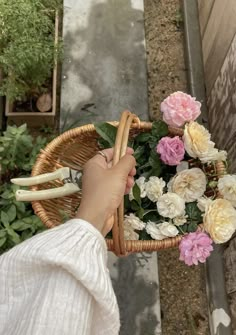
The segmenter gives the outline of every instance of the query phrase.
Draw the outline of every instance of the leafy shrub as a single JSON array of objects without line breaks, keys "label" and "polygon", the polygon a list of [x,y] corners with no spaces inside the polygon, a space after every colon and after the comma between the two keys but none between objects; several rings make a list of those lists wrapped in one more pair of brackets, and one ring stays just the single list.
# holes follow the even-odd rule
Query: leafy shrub
[{"label": "leafy shrub", "polygon": [[55,47],[54,36],[54,27],[55,9],[59,8],[60,4],[60,0],[53,0],[49,1],[43,0],[0,0],[0,67],[4,74],[4,79],[0,88],[0,94],[7,96],[10,101],[17,100],[24,100],[33,93],[38,95],[44,91],[44,86],[50,78],[52,69],[54,68],[55,59],[60,58],[61,52],[61,43]]},{"label": "leafy shrub", "polygon": [[10,184],[11,177],[27,176],[29,175],[40,149],[46,145],[47,139],[39,136],[34,139],[28,132],[26,125],[19,126],[21,127],[12,126],[8,126],[7,129],[0,138],[0,160],[1,176],[0,197],[0,254],[10,248],[44,229],[43,225],[38,217],[34,215],[32,207],[30,203],[17,202],[15,199],[15,193],[19,188],[19,186]]}]

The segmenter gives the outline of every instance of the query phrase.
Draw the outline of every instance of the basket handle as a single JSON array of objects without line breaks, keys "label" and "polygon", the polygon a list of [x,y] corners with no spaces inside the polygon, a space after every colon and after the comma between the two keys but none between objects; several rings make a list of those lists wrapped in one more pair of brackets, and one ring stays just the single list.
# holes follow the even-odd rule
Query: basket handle
[{"label": "basket handle", "polygon": [[[115,145],[114,149],[113,166],[118,163],[121,158],[125,155],[128,143],[129,135],[129,131],[132,123],[137,122],[140,126],[140,121],[138,117],[134,114],[128,111],[124,111],[121,116],[116,137]],[[114,251],[116,255],[125,255],[126,251],[124,237],[124,227],[123,223],[124,213],[124,201],[122,201],[118,209],[114,215],[114,222],[113,226],[112,231],[114,246]]]}]

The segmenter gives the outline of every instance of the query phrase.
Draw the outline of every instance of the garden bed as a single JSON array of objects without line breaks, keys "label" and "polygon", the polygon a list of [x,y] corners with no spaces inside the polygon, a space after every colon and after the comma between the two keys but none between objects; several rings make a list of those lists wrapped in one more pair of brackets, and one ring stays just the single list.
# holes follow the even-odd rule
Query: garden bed
[{"label": "garden bed", "polygon": [[[182,18],[180,2],[175,0],[164,1],[166,0],[154,1],[145,0],[145,13],[147,56],[149,85],[148,89],[149,95],[150,116],[156,120],[160,118],[159,106],[161,101],[167,96],[173,92],[178,91],[187,91],[187,81],[184,51],[183,16]],[[194,334],[201,335],[209,335],[207,302],[205,284],[204,266],[200,266],[188,268],[178,260],[180,250],[176,249],[164,250],[158,253],[158,261],[160,285],[160,293],[162,316],[162,335],[190,335]]]},{"label": "garden bed", "polygon": [[[58,67],[58,63],[57,59],[56,59],[51,78],[45,82],[44,88],[47,93],[42,94],[39,98],[36,94],[31,96],[29,100],[25,101],[16,101],[12,103],[6,98],[5,114],[7,117],[20,116],[53,116],[53,118],[56,114],[57,106],[56,101],[57,103],[56,95],[57,97],[57,87]],[[58,44],[59,34],[59,16],[58,11],[55,15],[55,49]],[[41,104],[39,99],[41,96]]]},{"label": "garden bed", "polygon": [[[3,18],[2,35],[0,41],[1,46],[0,55],[0,67],[2,68],[3,76],[0,87],[0,94],[6,96],[5,115],[12,123],[20,124],[29,120],[35,120],[35,117],[44,117],[54,119],[57,109],[57,91],[58,63],[60,62],[62,53],[62,47],[60,39],[60,31],[61,4],[60,0],[40,1],[14,1],[10,3],[3,0],[0,14]],[[21,20],[17,20],[17,16],[21,16]]]}]

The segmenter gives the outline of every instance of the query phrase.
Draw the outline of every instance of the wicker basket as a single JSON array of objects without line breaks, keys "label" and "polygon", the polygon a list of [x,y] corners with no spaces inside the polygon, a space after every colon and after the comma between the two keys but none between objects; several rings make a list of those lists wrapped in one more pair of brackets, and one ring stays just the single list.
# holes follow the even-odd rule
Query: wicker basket
[{"label": "wicker basket", "polygon": [[[67,166],[73,168],[76,166],[83,166],[91,158],[96,154],[99,149],[98,144],[98,137],[94,125],[91,124],[70,130],[61,135],[48,144],[46,148],[39,155],[33,169],[32,174],[34,176],[48,172],[52,172],[60,167]],[[112,233],[114,239],[106,239],[109,250],[114,252],[118,255],[123,255],[134,252],[153,251],[177,246],[181,240],[181,236],[165,239],[160,241],[152,240],[126,241],[124,238],[123,219],[124,215],[124,204],[123,201],[114,216],[114,223]],[[48,228],[54,227],[61,224],[65,215],[69,218],[73,218],[81,199],[81,193],[79,192],[69,196],[50,200],[36,201],[32,203],[34,211]],[[120,123],[116,122],[112,122],[113,125],[118,127],[117,135],[114,152],[114,157],[113,164],[117,163],[121,157],[125,154],[129,136],[131,138],[141,132],[149,132],[152,127],[152,123],[148,122],[140,122],[137,116],[126,111],[121,115]],[[55,181],[33,187],[34,190],[44,189],[61,186],[61,181]],[[216,166],[218,176],[226,174],[224,164],[220,162]],[[170,135],[183,135],[183,130],[178,128],[169,128]]]}]

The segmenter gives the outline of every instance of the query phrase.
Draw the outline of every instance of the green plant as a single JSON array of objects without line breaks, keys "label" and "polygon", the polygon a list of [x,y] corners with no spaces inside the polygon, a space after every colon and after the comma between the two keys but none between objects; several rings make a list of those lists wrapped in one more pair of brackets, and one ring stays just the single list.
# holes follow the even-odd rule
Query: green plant
[{"label": "green plant", "polygon": [[12,177],[16,176],[29,174],[32,168],[35,161],[37,155],[40,149],[46,145],[47,139],[40,136],[38,136],[35,140],[28,132],[26,124],[25,124],[17,128],[16,126],[8,126],[7,129],[0,138],[0,159],[2,178],[1,178],[3,182],[9,182]]},{"label": "green plant", "polygon": [[37,233],[41,232],[45,229],[41,221],[37,216],[33,214],[32,208],[30,203],[24,203],[15,201],[15,191],[20,188],[15,185],[11,185],[6,183],[0,187],[0,206],[1,210],[0,223],[0,254],[4,252],[23,241]]},{"label": "green plant", "polygon": [[43,225],[38,217],[34,215],[31,204],[24,202],[17,202],[15,198],[15,192],[19,187],[10,183],[11,177],[28,176],[33,166],[40,149],[46,145],[47,139],[39,136],[34,139],[28,132],[26,125],[19,126],[21,127],[12,126],[8,126],[7,129],[0,138],[0,164],[1,168],[0,205],[0,254],[10,248],[44,229]]},{"label": "green plant", "polygon": [[7,96],[10,101],[17,100],[24,100],[33,94],[38,95],[44,91],[48,80],[50,80],[52,70],[54,66],[55,60],[61,57],[61,43],[55,46],[54,37],[54,25],[55,11],[59,6],[60,1],[56,0],[49,1],[43,0],[0,0],[0,28],[1,32],[0,39],[0,66],[5,76],[0,88],[0,94]]}]

